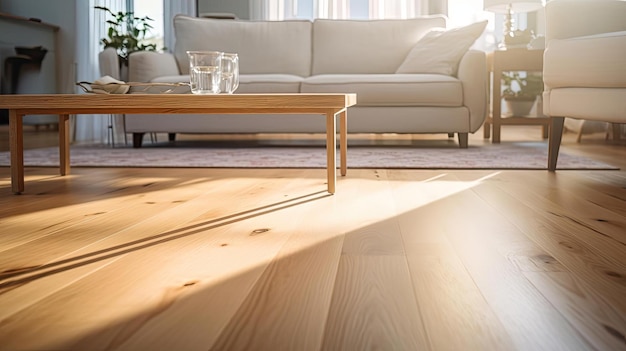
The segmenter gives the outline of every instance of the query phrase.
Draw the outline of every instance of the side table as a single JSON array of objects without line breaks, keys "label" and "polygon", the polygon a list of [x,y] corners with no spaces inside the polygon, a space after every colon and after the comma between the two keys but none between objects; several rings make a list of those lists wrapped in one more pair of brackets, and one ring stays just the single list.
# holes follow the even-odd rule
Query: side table
[{"label": "side table", "polygon": [[[501,126],[506,125],[542,125],[543,138],[548,139],[549,117],[533,116],[512,116],[503,118],[502,113],[501,78],[502,72],[511,71],[537,71],[541,72],[543,69],[543,50],[529,50],[525,48],[513,48],[515,49],[499,50],[487,54],[488,72],[492,76],[487,78],[489,82],[492,78],[491,103],[491,114],[486,118],[484,126],[484,138],[488,139],[493,128],[493,134],[492,143],[499,143],[501,138]],[[538,102],[537,109],[539,113],[542,109],[542,104]]]}]

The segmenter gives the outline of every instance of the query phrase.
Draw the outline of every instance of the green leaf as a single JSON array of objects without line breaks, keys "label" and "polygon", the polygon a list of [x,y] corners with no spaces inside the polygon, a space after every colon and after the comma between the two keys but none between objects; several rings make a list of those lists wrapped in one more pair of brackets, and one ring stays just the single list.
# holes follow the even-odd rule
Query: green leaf
[{"label": "green leaf", "polygon": [[105,11],[115,18],[105,21],[109,26],[107,31],[107,35],[110,40],[103,38],[99,41],[106,47],[112,47],[117,49],[118,55],[124,59],[128,57],[129,53],[140,50],[151,51],[157,51],[157,45],[150,43],[145,40],[149,32],[152,27],[149,22],[154,20],[147,16],[140,18],[134,16],[133,12],[121,12],[114,13],[109,9],[102,6],[94,6],[95,9]]}]

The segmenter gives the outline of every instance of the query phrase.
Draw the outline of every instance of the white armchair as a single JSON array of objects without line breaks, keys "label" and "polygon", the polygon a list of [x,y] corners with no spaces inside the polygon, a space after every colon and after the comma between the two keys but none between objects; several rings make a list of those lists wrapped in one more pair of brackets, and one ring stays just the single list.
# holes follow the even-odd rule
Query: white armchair
[{"label": "white armchair", "polygon": [[543,75],[545,87],[543,95],[544,103],[544,113],[551,118],[551,127],[549,139],[549,150],[548,171],[555,171],[563,131],[564,117],[626,124],[626,0],[554,0],[546,4],[546,49],[544,55]]}]

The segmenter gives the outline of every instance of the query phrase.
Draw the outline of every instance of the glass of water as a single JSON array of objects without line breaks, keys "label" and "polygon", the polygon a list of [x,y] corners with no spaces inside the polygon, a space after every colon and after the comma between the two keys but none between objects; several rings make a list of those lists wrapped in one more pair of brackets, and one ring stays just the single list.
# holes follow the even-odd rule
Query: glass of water
[{"label": "glass of water", "polygon": [[239,64],[238,55],[235,53],[224,53],[222,60],[221,91],[226,93],[231,94],[236,90],[239,84]]},{"label": "glass of water", "polygon": [[195,94],[218,94],[220,91],[223,52],[215,51],[187,51],[190,67],[190,80],[191,92]]}]

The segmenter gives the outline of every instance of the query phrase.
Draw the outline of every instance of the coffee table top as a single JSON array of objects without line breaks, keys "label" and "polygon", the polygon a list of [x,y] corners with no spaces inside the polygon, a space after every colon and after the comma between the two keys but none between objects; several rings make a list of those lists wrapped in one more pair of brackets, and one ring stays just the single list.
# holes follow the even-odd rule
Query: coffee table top
[{"label": "coffee table top", "polygon": [[145,113],[166,111],[170,113],[196,113],[200,112],[249,113],[263,111],[279,111],[287,110],[291,112],[312,113],[322,113],[326,110],[340,110],[356,104],[356,94],[226,94],[204,95],[182,94],[36,94],[21,94],[17,95],[0,95],[0,108],[17,110],[24,114],[35,114],[42,109],[50,113],[74,113],[79,110],[83,113]]}]

